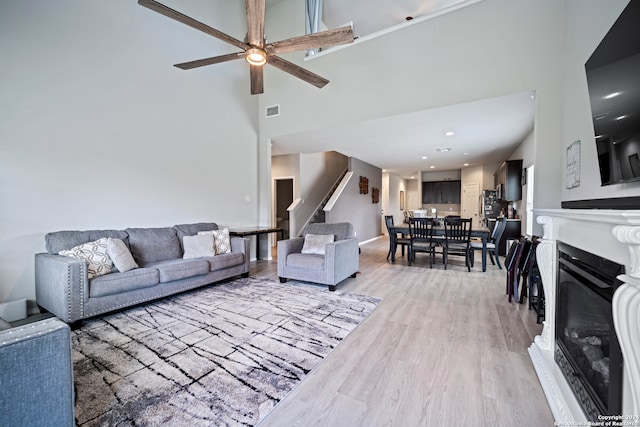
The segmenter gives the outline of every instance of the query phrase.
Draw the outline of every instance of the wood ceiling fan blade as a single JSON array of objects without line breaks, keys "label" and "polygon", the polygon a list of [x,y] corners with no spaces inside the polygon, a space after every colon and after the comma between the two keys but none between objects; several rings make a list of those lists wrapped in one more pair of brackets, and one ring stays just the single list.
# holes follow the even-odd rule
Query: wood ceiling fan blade
[{"label": "wood ceiling fan blade", "polygon": [[175,64],[174,66],[182,69],[187,70],[200,67],[233,60],[241,58],[244,58],[245,54],[244,52],[238,52],[236,53],[228,54],[196,60],[183,63]]},{"label": "wood ceiling fan blade", "polygon": [[353,32],[351,26],[346,26],[335,29],[292,38],[267,44],[265,50],[270,54],[280,54],[289,52],[319,48],[351,43],[354,41]]},{"label": "wood ceiling fan blade", "polygon": [[250,65],[251,95],[260,94],[264,93],[263,71],[263,67],[261,66]]},{"label": "wood ceiling fan blade", "polygon": [[153,0],[138,0],[138,4],[191,27],[210,35],[244,50],[249,49],[248,45],[237,39],[185,15],[166,6]]},{"label": "wood ceiling fan blade", "polygon": [[264,44],[264,32],[265,10],[265,4],[266,0],[245,0],[245,5],[247,21],[248,35],[248,44],[257,47],[262,48]]},{"label": "wood ceiling fan blade", "polygon": [[267,58],[267,63],[275,67],[319,88],[323,87],[330,82],[326,79],[303,68],[296,65],[277,56],[269,55]]}]

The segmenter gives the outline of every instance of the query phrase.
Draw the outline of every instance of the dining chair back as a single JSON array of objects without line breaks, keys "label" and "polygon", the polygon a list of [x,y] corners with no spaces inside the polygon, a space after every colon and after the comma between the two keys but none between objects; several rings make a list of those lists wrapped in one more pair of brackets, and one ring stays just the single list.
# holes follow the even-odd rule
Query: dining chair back
[{"label": "dining chair back", "polygon": [[449,255],[457,255],[465,257],[465,264],[470,272],[471,264],[471,251],[470,246],[471,240],[472,218],[445,218],[445,244],[443,250],[443,257],[446,270]]},{"label": "dining chair back", "polygon": [[393,232],[394,222],[394,217],[391,215],[385,215],[385,223],[389,237],[390,247],[387,256],[387,261],[393,252],[391,251],[396,252],[397,246],[401,246],[402,255],[404,256],[405,248],[407,248],[407,252],[409,252],[410,239],[407,238],[399,233]]},{"label": "dining chair back", "polygon": [[430,267],[432,267],[435,254],[435,245],[433,241],[433,228],[435,223],[433,218],[410,218],[409,223],[410,242],[409,251],[409,266],[415,259],[415,252],[425,252],[429,253]]},{"label": "dining chair back", "polygon": [[[503,269],[500,263],[498,251],[499,243],[506,228],[506,221],[503,217],[497,220],[490,237],[486,244],[486,251],[493,265],[497,264],[498,268]],[[482,250],[482,242],[471,242],[471,265],[473,268],[474,262],[474,253],[478,250]]]}]

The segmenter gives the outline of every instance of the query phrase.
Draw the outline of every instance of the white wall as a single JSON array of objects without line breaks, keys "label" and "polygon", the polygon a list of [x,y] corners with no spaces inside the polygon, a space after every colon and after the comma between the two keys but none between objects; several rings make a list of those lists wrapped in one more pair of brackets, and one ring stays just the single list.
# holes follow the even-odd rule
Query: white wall
[{"label": "white wall", "polygon": [[[196,221],[213,221],[234,226],[251,225],[257,223],[257,99],[249,95],[248,73],[243,60],[186,72],[173,67],[174,63],[206,57],[222,42],[138,5],[135,1],[115,0],[106,2],[63,0],[44,2],[33,0],[8,0],[0,2],[0,50],[3,54],[0,85],[0,302],[24,298],[35,300],[33,254],[44,251],[44,233],[65,229],[94,229],[165,226]],[[172,1],[169,5],[241,38],[230,30],[244,26],[243,2],[196,0],[189,2]]]},{"label": "white wall", "polygon": [[[381,169],[355,158],[351,157],[349,160],[349,170],[354,172],[353,176],[346,187],[327,218],[327,222],[351,222],[360,242],[369,240],[381,236],[382,201],[382,190],[380,193],[380,199],[378,203],[373,203],[372,198],[372,188],[382,189],[382,173]],[[359,185],[359,176],[367,177],[369,182],[368,194],[360,194]]]},{"label": "white wall", "polygon": [[[383,180],[382,183],[383,188],[382,195],[382,211],[384,215],[393,215],[395,224],[402,223],[404,220],[404,216],[403,212],[400,208],[400,191],[404,191],[405,203],[405,210],[409,210],[407,203],[407,190],[408,192],[407,182],[402,178],[394,174],[388,173],[382,173]],[[386,229],[382,227],[382,232],[386,234]],[[384,225],[384,222],[380,223]]]}]

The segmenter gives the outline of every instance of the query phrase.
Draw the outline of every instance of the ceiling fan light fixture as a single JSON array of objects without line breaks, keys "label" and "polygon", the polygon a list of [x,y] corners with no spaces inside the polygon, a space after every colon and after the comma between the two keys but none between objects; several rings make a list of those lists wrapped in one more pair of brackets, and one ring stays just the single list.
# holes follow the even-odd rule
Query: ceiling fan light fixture
[{"label": "ceiling fan light fixture", "polygon": [[246,51],[245,58],[248,63],[252,65],[259,66],[266,64],[266,53],[262,49],[256,48],[251,48]]}]

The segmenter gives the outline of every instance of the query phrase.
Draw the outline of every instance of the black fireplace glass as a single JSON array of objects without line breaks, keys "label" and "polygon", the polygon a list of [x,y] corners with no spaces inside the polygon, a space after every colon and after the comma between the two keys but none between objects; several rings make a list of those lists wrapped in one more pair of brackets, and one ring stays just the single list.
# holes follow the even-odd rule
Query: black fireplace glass
[{"label": "black fireplace glass", "polygon": [[[556,342],[572,371],[566,375],[579,378],[579,390],[574,390],[579,399],[588,400],[586,404],[582,401],[584,411],[592,418],[598,414],[619,415],[621,408],[622,373],[622,356],[614,327],[612,315],[612,300],[613,294],[620,283],[616,276],[624,272],[624,266],[559,242],[558,263],[556,334]],[[574,388],[575,378],[569,378],[571,385]]]}]

